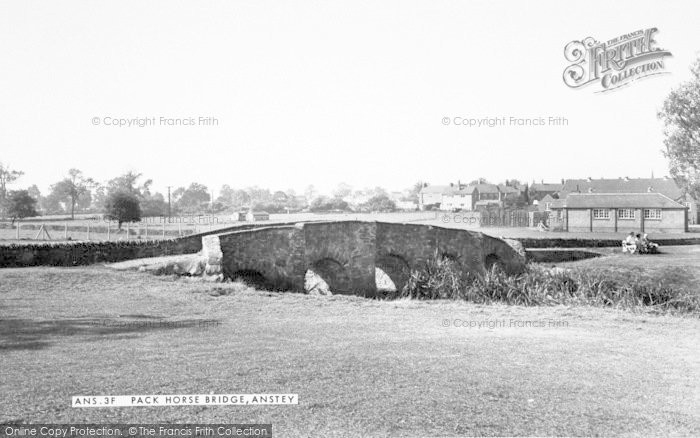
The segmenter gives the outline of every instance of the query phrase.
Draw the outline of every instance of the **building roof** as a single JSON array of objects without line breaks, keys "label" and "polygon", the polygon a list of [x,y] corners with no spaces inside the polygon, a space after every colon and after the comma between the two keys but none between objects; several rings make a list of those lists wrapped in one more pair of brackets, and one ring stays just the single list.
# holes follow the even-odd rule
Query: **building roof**
[{"label": "building roof", "polygon": [[669,178],[618,178],[616,179],[576,179],[566,180],[561,190],[563,192],[571,192],[616,193],[640,193],[657,192],[673,199],[679,199],[683,197],[683,193],[673,179]]},{"label": "building roof", "polygon": [[473,187],[477,189],[480,193],[499,193],[499,188],[497,185],[493,184],[477,184],[468,187]]},{"label": "building roof", "polygon": [[449,194],[454,195],[472,195],[475,189],[475,186],[471,185],[467,185],[469,186],[463,186],[460,190],[457,186],[450,188]]},{"label": "building roof", "polygon": [[504,185],[506,184],[500,184],[497,186],[500,191],[505,194],[510,193],[521,193],[522,190],[515,187]]},{"label": "building roof", "polygon": [[556,192],[562,189],[562,183],[534,183],[530,185],[530,191],[547,192]]},{"label": "building roof", "polygon": [[584,208],[648,208],[671,209],[685,209],[685,207],[672,199],[660,193],[570,193],[563,199],[556,200],[552,202],[551,208],[567,208],[571,209]]},{"label": "building roof", "polygon": [[559,198],[552,198],[552,200],[550,204],[550,209],[561,208],[565,205],[565,199]]}]

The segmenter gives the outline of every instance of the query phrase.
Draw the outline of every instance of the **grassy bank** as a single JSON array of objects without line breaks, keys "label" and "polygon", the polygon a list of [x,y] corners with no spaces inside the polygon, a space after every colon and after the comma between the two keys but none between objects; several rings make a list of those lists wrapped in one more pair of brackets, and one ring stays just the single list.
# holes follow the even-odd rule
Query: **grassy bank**
[{"label": "grassy bank", "polygon": [[[285,437],[533,435],[604,436],[694,436],[700,434],[697,397],[700,379],[700,321],[695,318],[645,314],[588,306],[556,306],[534,307],[472,304],[463,301],[373,300],[343,296],[323,296],[255,291],[234,283],[216,285],[93,267],[0,269],[0,388],[0,422],[271,422],[276,435]],[[79,409],[70,407],[70,396],[98,394],[203,394],[214,393],[290,392],[299,394],[298,406],[243,406],[120,408]],[[527,322],[554,322],[538,327]],[[500,322],[491,328],[480,322]],[[175,324],[137,324],[156,321]]]},{"label": "grassy bank", "polygon": [[496,267],[488,271],[485,276],[472,276],[465,274],[453,260],[435,258],[420,269],[411,271],[407,285],[393,297],[406,297],[418,299],[452,299],[484,304],[499,303],[530,306],[555,305],[582,305],[634,309],[643,307],[661,311],[690,313],[700,315],[700,295],[697,284],[697,265],[678,263],[685,256],[692,257],[696,252],[695,248],[671,249],[672,254],[637,256],[614,254],[607,255],[593,261],[583,261],[575,263],[563,263],[556,266],[533,263],[520,275],[508,276]]},{"label": "grassy bank", "polygon": [[529,306],[546,305],[586,305],[632,309],[640,307],[648,307],[662,311],[683,312],[700,314],[700,294],[688,287],[693,277],[682,267],[669,268],[661,272],[649,271],[641,267],[629,269],[580,267],[570,268],[552,268],[535,264],[528,266],[523,274],[511,277],[496,267],[488,271],[485,276],[466,276],[452,260],[433,260],[424,270],[413,270],[406,286],[397,296],[421,299],[456,299],[482,304],[500,303]]}]

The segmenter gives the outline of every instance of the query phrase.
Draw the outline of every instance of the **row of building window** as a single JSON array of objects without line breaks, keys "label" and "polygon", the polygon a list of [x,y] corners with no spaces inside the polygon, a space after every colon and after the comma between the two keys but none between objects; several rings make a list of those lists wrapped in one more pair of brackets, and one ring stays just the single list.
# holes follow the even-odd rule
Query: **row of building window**
[{"label": "row of building window", "polygon": [[[662,209],[643,209],[643,215],[644,219],[655,220],[662,220]],[[635,209],[617,209],[617,218],[623,220],[631,220],[635,219]],[[593,219],[604,220],[610,219],[610,209],[593,209]]]}]

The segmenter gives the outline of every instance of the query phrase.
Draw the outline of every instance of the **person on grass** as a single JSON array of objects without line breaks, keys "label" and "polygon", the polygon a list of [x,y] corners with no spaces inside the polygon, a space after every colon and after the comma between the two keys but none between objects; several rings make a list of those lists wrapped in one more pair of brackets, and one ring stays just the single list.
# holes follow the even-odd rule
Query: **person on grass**
[{"label": "person on grass", "polygon": [[634,232],[630,232],[628,236],[622,241],[622,248],[623,252],[629,252],[630,254],[634,254],[637,250],[637,245],[636,241],[635,234]]},{"label": "person on grass", "polygon": [[657,243],[651,242],[648,238],[648,234],[644,233],[641,239],[643,251],[646,253],[656,253],[658,250],[659,245]]},{"label": "person on grass", "polygon": [[641,234],[639,233],[638,232],[635,236],[634,243],[635,241],[636,251],[637,253],[641,253],[644,252],[644,248],[642,242]]}]

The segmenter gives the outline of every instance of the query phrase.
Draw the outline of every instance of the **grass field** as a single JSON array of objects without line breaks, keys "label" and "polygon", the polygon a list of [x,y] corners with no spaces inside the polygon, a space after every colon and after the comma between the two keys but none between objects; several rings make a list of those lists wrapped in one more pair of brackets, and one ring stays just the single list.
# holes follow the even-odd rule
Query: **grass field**
[{"label": "grass field", "polygon": [[696,291],[700,296],[700,245],[685,245],[681,246],[662,246],[659,254],[636,254],[622,253],[619,248],[589,248],[584,250],[598,253],[603,256],[572,262],[544,263],[547,266],[558,266],[564,268],[581,268],[595,270],[602,270],[622,272],[629,276],[640,275],[667,279],[669,285],[683,288],[687,290]]},{"label": "grass field", "polygon": [[[344,296],[315,296],[255,291],[236,283],[210,284],[95,267],[0,269],[0,388],[0,421],[53,422],[272,422],[276,436],[624,435],[700,435],[700,319],[582,307],[536,307],[482,306],[459,302],[376,301]],[[299,406],[172,407],[71,409],[71,395],[183,394],[222,393],[299,393]],[[119,322],[176,321],[189,327],[169,328],[123,327]],[[493,329],[462,326],[471,322],[503,321]],[[545,328],[518,327],[528,321],[545,321]],[[598,259],[576,263],[597,263]]]},{"label": "grass field", "polygon": [[[108,222],[95,218],[78,217],[74,220],[58,216],[48,216],[44,218],[33,218],[22,221],[19,232],[19,240],[17,231],[7,220],[0,229],[0,244],[27,243],[42,241],[63,241],[69,239],[75,241],[88,241],[151,239],[173,238],[178,236],[221,229],[248,223],[239,221],[231,215],[195,215],[193,216],[173,217],[170,222],[163,218],[147,218],[140,222],[122,225],[122,230],[118,233],[118,225],[115,221]],[[425,212],[395,213],[345,213],[323,214],[310,213],[270,214],[270,221],[261,221],[256,224],[263,226],[299,221],[326,220],[380,220],[394,222],[405,222],[420,221],[434,217],[434,213]],[[39,232],[39,227],[43,224],[47,227],[50,239],[44,234]],[[107,234],[107,225],[111,231]],[[127,227],[130,231],[127,237]]]}]

